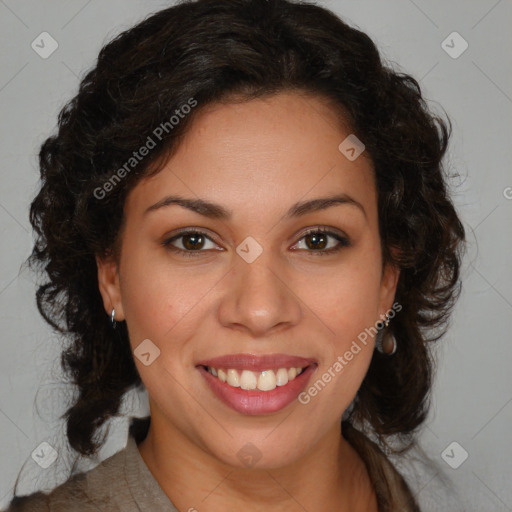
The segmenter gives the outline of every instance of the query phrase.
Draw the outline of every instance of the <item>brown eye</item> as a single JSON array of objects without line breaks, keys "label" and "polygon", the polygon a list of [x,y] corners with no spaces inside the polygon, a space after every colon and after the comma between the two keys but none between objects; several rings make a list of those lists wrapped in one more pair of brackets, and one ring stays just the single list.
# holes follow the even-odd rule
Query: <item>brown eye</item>
[{"label": "brown eye", "polygon": [[[305,249],[309,251],[311,254],[320,255],[330,254],[340,251],[343,247],[347,247],[351,245],[348,238],[337,233],[324,229],[318,229],[311,230],[304,234],[299,243],[300,244],[302,240],[305,240]],[[337,242],[330,242],[330,239],[334,239]]]},{"label": "brown eye", "polygon": [[323,250],[328,244],[328,240],[329,236],[324,233],[316,232],[305,236],[306,244],[308,248],[313,250],[315,249],[319,249]]},{"label": "brown eye", "polygon": [[[199,256],[209,250],[218,248],[211,238],[201,231],[188,230],[180,233],[166,240],[162,244],[163,246],[174,252],[188,256]],[[210,242],[210,248],[206,245]]]},{"label": "brown eye", "polygon": [[203,235],[196,233],[189,234],[183,235],[182,236],[183,241],[182,244],[186,249],[191,250],[195,250],[200,249],[204,246],[205,238]]}]

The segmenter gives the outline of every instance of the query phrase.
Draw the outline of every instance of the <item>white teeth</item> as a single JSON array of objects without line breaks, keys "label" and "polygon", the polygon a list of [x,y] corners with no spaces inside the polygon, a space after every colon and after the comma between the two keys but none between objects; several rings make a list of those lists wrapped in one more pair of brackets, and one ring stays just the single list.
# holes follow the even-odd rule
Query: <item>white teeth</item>
[{"label": "white teeth", "polygon": [[244,370],[240,373],[235,369],[229,369],[225,370],[211,367],[207,367],[208,372],[219,379],[221,382],[225,382],[232,387],[239,387],[245,390],[253,390],[257,389],[261,391],[270,391],[276,388],[276,386],[283,386],[294,379],[303,372],[303,369],[294,367],[290,368],[281,368],[274,370],[271,369],[260,372],[255,372],[248,370]]},{"label": "white teeth", "polygon": [[288,372],[286,368],[281,368],[277,371],[276,378],[276,385],[278,386],[282,386],[288,383],[289,379],[288,378]]},{"label": "white teeth", "polygon": [[236,370],[234,369],[228,369],[227,374],[227,383],[232,386],[235,387],[240,387],[240,383],[238,374]]},{"label": "white teeth", "polygon": [[275,389],[276,385],[276,376],[273,370],[266,371],[262,371],[258,379],[258,383],[257,386],[259,390],[264,391],[269,391]]},{"label": "white teeth", "polygon": [[243,370],[241,375],[240,378],[240,387],[243,389],[248,390],[252,390],[256,389],[257,385],[257,380],[256,376],[252,371],[244,370]]}]

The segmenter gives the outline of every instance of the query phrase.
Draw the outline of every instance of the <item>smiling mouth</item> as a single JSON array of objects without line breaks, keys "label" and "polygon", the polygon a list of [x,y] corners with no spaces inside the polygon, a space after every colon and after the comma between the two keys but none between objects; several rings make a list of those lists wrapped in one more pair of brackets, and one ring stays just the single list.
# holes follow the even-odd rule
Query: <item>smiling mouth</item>
[{"label": "smiling mouth", "polygon": [[285,386],[299,375],[309,366],[299,367],[285,367],[270,369],[262,371],[254,371],[246,369],[240,370],[229,368],[216,368],[209,366],[201,365],[206,371],[219,380],[234,388],[238,388],[249,391],[252,390],[267,391],[271,391],[278,387]]}]

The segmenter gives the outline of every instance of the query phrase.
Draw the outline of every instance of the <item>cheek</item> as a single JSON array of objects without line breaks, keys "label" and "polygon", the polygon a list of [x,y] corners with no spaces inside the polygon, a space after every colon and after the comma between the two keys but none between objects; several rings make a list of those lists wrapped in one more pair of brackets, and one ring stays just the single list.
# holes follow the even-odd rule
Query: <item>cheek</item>
[{"label": "cheek", "polygon": [[381,268],[379,260],[364,258],[354,258],[351,262],[339,267],[336,271],[319,279],[315,279],[314,290],[310,294],[315,310],[330,328],[341,344],[346,344],[349,339],[354,339],[364,329],[375,324],[379,317],[379,307]]},{"label": "cheek", "polygon": [[367,372],[373,355],[374,345],[372,328],[378,319],[378,285],[380,277],[380,268],[370,269],[365,265],[353,264],[329,279],[330,285],[325,293],[317,293],[314,310],[318,311],[320,316],[329,329],[321,347],[321,359],[318,369],[301,399],[304,404],[309,403],[318,417],[335,419],[340,416],[353,400]]},{"label": "cheek", "polygon": [[[200,286],[196,286],[181,273],[170,267],[165,268],[151,263],[150,259],[134,258],[130,262],[126,262],[123,272],[124,278],[121,283],[122,301],[130,342],[139,374],[150,396],[159,403],[164,403],[169,394],[169,390],[173,388],[173,394],[178,401],[181,391],[175,380],[183,379],[186,375],[190,349],[186,343],[193,335],[195,322],[189,322],[201,308],[196,306],[204,294]],[[141,354],[150,353],[145,363]]]},{"label": "cheek", "polygon": [[157,266],[149,255],[137,249],[137,245],[127,237],[124,243],[123,254],[128,255],[121,260],[121,273],[120,286],[123,308],[131,345],[134,350],[144,339],[149,339],[162,350],[163,346],[162,334],[172,326],[175,321],[174,317],[179,313],[174,309],[177,303],[172,294],[176,294],[176,286],[172,284],[172,276]]},{"label": "cheek", "polygon": [[198,266],[185,267],[170,263],[164,255],[141,251],[137,253],[133,248],[129,260],[127,258],[122,268],[121,291],[123,306],[131,343],[134,348],[144,339],[149,339],[159,347],[164,358],[173,361],[182,359],[173,357],[179,352],[185,350],[186,341],[192,337],[198,324],[198,319],[207,314],[208,300],[206,293],[215,286],[221,276],[215,272],[203,270]]},{"label": "cheek", "polygon": [[121,286],[123,305],[126,320],[131,336],[132,345],[139,338],[149,338],[156,341],[166,329],[170,329],[174,322],[174,318],[179,312],[174,308],[178,304],[173,295],[176,291],[176,287],[172,286],[167,276],[159,276],[157,272],[149,271],[142,266],[134,265],[125,269],[125,276]]},{"label": "cheek", "polygon": [[[340,408],[348,406],[357,392],[366,373],[373,355],[375,324],[379,319],[379,297],[381,273],[381,267],[378,248],[367,246],[366,250],[356,252],[329,275],[316,276],[314,288],[308,280],[312,301],[308,304],[329,329],[324,329],[326,335],[322,349],[322,361],[314,381],[328,382],[325,397],[329,396],[328,402],[338,404]],[[324,384],[320,382],[317,387],[320,390]]]}]

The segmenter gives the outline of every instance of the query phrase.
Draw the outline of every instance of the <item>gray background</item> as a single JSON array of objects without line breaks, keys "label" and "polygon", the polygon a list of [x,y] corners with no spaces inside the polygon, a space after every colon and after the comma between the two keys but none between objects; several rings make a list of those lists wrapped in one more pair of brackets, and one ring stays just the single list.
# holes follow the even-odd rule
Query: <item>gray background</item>
[{"label": "gray background", "polygon": [[[354,1],[334,0],[319,2],[369,34],[376,41],[385,58],[395,62],[418,79],[433,109],[444,107],[455,127],[446,166],[460,177],[453,181],[455,202],[467,228],[469,244],[463,271],[463,291],[448,334],[436,350],[439,362],[431,413],[420,437],[421,446],[455,484],[467,510],[512,511],[512,450],[511,446],[512,394],[510,363],[512,359],[512,271],[510,263],[512,216],[511,127],[512,115],[512,31],[512,4],[510,0],[451,1],[431,0]],[[1,67],[0,86],[1,129],[0,212],[0,318],[2,355],[0,359],[0,508],[8,504],[17,472],[24,467],[20,492],[27,493],[40,488],[50,488],[64,478],[67,467],[65,448],[61,441],[65,431],[57,416],[64,411],[65,386],[59,383],[59,341],[40,318],[34,302],[35,277],[20,265],[29,254],[32,241],[27,213],[30,202],[38,187],[37,154],[40,144],[55,129],[57,112],[74,93],[85,70],[93,64],[101,45],[148,14],[170,4],[162,1],[112,0],[25,1],[0,0]],[[97,462],[122,448],[126,439],[127,421],[116,420]],[[45,440],[60,453],[57,462],[47,469],[39,468],[30,455]],[[46,30],[60,45],[50,57],[44,60],[30,47],[33,40]],[[469,48],[456,59],[447,54],[440,44],[455,30],[468,42]],[[440,456],[454,440],[469,453],[467,460],[454,470]],[[129,394],[123,410],[147,413],[145,395]],[[429,488],[430,476],[415,489],[420,498]],[[460,457],[461,449],[456,447],[451,459]],[[447,42],[458,51],[461,41]]]}]

